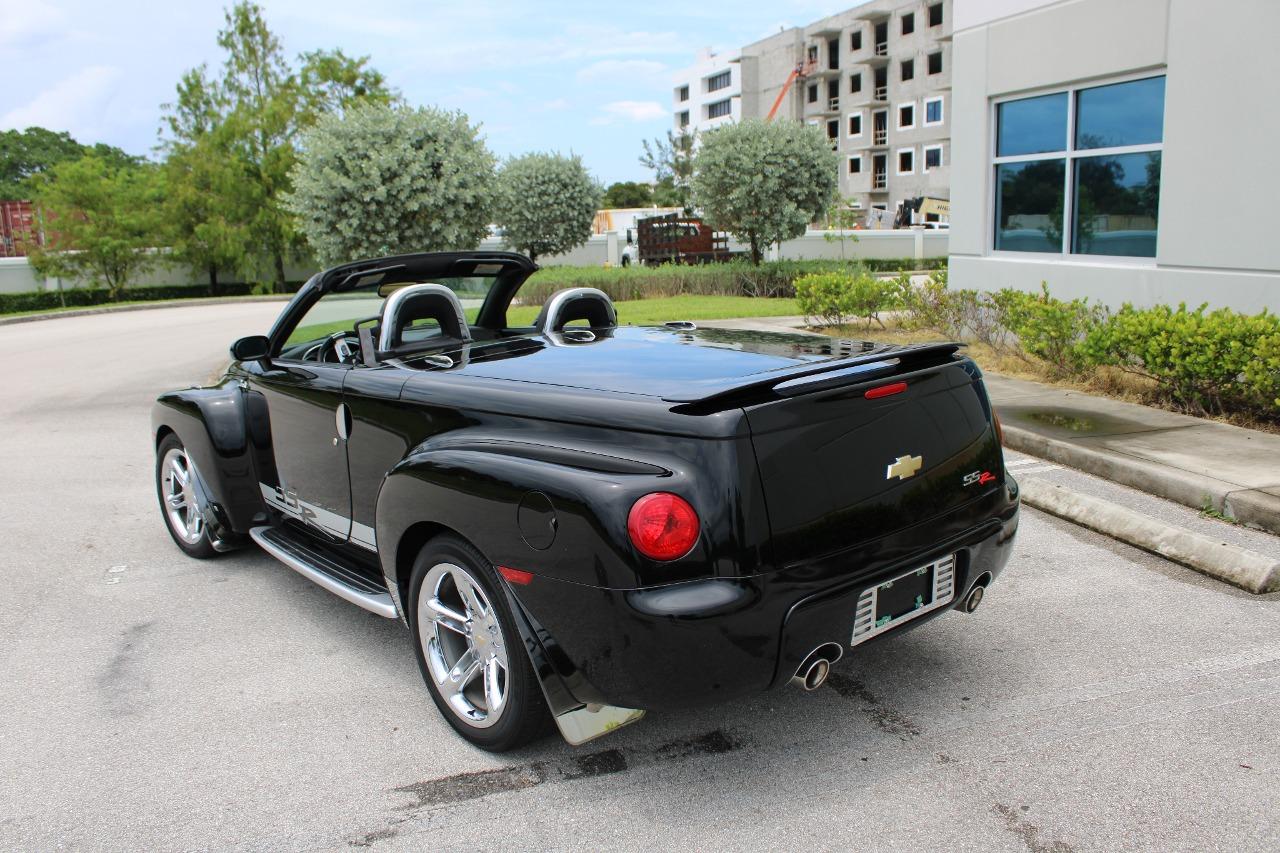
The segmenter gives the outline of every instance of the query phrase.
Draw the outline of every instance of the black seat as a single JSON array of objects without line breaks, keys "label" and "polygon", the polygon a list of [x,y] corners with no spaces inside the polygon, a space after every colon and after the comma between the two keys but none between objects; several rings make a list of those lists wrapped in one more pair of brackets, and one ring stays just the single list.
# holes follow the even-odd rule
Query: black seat
[{"label": "black seat", "polygon": [[585,319],[591,329],[608,329],[617,327],[616,309],[606,293],[594,288],[571,288],[558,291],[548,298],[534,322],[534,326],[541,332],[562,332],[567,324]]},{"label": "black seat", "polygon": [[[440,284],[425,283],[410,285],[393,291],[387,298],[383,306],[377,349],[380,354],[399,355],[419,350],[469,342],[471,337],[460,301],[452,290]],[[434,320],[439,329],[439,334],[421,339],[405,339],[405,331],[424,320]]]}]

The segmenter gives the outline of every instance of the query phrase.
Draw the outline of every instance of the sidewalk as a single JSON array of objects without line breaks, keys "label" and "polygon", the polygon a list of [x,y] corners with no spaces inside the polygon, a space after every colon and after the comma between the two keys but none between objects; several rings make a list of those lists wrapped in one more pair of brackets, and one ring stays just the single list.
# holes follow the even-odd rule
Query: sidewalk
[{"label": "sidewalk", "polygon": [[1280,534],[1280,436],[1017,379],[987,373],[987,387],[1000,415],[1007,447],[1045,458],[1199,509],[1211,509],[1249,525]]}]

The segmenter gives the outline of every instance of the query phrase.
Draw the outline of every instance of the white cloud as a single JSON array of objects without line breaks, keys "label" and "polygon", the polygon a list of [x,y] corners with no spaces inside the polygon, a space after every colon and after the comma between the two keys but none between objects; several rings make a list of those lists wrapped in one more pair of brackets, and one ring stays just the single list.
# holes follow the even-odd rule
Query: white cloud
[{"label": "white cloud", "polygon": [[101,138],[102,127],[109,110],[110,96],[114,94],[115,85],[122,76],[121,70],[115,66],[93,65],[82,69],[42,91],[26,104],[10,110],[0,117],[0,129],[25,129],[31,126],[40,126],[55,130],[68,130],[73,136],[93,141]]},{"label": "white cloud", "polygon": [[664,63],[650,60],[634,59],[627,60],[607,59],[594,62],[578,71],[576,75],[579,82],[591,82],[602,81],[607,83],[626,84],[643,83],[665,75],[669,69]]},{"label": "white cloud", "polygon": [[16,44],[58,34],[65,25],[66,16],[63,11],[39,0],[6,0],[0,9],[0,45]]},{"label": "white cloud", "polygon": [[603,105],[601,109],[604,115],[593,118],[590,123],[594,125],[614,124],[620,121],[637,122],[646,122],[660,119],[669,118],[668,110],[655,101],[645,101],[619,100]]}]

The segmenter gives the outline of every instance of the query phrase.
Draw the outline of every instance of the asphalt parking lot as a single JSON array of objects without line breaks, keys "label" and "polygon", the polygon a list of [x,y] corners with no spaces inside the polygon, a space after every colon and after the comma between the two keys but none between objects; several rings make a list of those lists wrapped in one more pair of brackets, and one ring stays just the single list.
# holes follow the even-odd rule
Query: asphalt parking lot
[{"label": "asphalt parking lot", "polygon": [[224,358],[231,338],[267,330],[279,303],[189,307],[71,318],[0,327],[0,446],[4,447],[0,501],[4,572],[0,611],[0,849],[542,849],[798,849],[1049,851],[1118,850],[1265,850],[1280,844],[1280,594],[1256,597],[1027,508],[1014,560],[975,615],[952,614],[844,657],[827,686],[812,694],[790,689],[688,714],[662,714],[576,750],[554,739],[505,757],[478,752],[453,735],[428,699],[403,627],[346,604],[255,550],[197,563],[170,543],[156,506],[148,408],[157,392],[203,380]]}]

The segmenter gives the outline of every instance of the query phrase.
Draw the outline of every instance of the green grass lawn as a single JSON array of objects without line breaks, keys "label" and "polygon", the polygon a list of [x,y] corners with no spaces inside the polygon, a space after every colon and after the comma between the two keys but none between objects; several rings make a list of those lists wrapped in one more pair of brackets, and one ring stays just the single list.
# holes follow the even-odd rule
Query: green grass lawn
[{"label": "green grass lawn", "polygon": [[[615,303],[620,324],[650,325],[679,320],[707,320],[772,316],[791,316],[800,314],[794,299],[704,295],[681,295]],[[539,306],[522,306],[508,309],[508,324],[513,327],[532,324],[539,310]]]},{"label": "green grass lawn", "polygon": [[[800,314],[794,299],[704,295],[681,295],[615,303],[621,325],[657,325],[668,321],[687,320],[691,321],[771,316],[792,316]],[[290,336],[289,343],[319,339],[334,332],[352,329],[352,321],[343,320],[300,327]],[[507,320],[510,327],[532,326],[541,306],[516,306],[508,309]],[[469,322],[474,322],[479,309],[473,307],[465,312]]]}]

